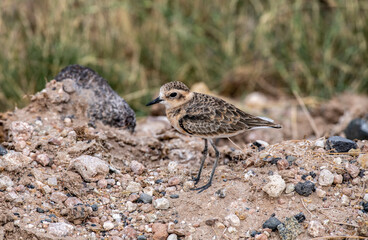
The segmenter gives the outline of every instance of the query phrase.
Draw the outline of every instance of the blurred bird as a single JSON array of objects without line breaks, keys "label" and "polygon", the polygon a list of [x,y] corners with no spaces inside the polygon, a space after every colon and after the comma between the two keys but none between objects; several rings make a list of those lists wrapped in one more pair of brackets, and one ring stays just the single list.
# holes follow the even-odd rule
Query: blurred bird
[{"label": "blurred bird", "polygon": [[200,137],[204,139],[204,148],[199,171],[196,178],[193,178],[195,185],[199,182],[204,163],[208,153],[208,140],[215,151],[216,159],[208,183],[200,187],[192,189],[201,192],[207,189],[211,186],[214,175],[218,162],[220,154],[212,139],[217,138],[227,138],[238,134],[248,130],[260,128],[281,128],[281,126],[272,122],[272,120],[247,114],[233,105],[219,98],[196,92],[191,92],[187,86],[181,82],[175,81],[164,84],[160,89],[159,97],[148,103],[146,106],[161,103],[165,105],[167,117],[173,127],[178,131],[183,134],[191,136]]}]

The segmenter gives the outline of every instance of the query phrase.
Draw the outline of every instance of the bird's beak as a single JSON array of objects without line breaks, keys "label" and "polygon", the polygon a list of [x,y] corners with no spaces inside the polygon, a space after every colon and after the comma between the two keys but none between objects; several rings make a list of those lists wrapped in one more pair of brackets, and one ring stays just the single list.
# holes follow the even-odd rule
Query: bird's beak
[{"label": "bird's beak", "polygon": [[164,100],[160,99],[160,97],[159,97],[153,100],[147,104],[145,105],[148,106],[159,103]]}]

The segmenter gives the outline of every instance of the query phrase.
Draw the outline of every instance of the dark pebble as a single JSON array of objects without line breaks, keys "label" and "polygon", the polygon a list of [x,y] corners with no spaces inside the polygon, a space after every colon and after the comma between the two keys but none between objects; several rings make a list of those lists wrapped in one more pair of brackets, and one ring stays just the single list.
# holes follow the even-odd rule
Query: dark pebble
[{"label": "dark pebble", "polygon": [[262,160],[266,162],[270,162],[274,159],[271,155],[267,155],[266,157],[262,159]]},{"label": "dark pebble", "polygon": [[162,179],[158,179],[154,181],[156,182],[154,183],[159,184],[163,182],[163,180]]},{"label": "dark pebble", "polygon": [[177,224],[178,222],[177,218],[176,220],[175,218],[174,223]]},{"label": "dark pebble", "polygon": [[306,180],[306,179],[309,175],[310,174],[306,174],[302,175],[301,179],[302,177],[302,180]]},{"label": "dark pebble", "polygon": [[308,174],[313,178],[315,178],[317,176],[315,172],[312,171]]},{"label": "dark pebble", "polygon": [[36,211],[39,213],[44,213],[45,211],[41,208],[37,207]]},{"label": "dark pebble", "polygon": [[368,202],[363,202],[362,207],[363,205],[363,212],[367,213],[368,211]]},{"label": "dark pebble", "polygon": [[146,203],[144,204],[148,203],[152,203],[152,196],[149,195],[145,193],[141,193],[139,199],[136,201],[139,203]]},{"label": "dark pebble", "polygon": [[137,237],[137,240],[147,240],[147,237],[143,235],[141,235]]},{"label": "dark pebble", "polygon": [[17,216],[21,216],[20,215],[18,212],[14,212],[13,215]]},{"label": "dark pebble", "polygon": [[294,163],[297,158],[294,156],[289,155],[287,156],[286,157],[287,162],[288,161],[290,166]]},{"label": "dark pebble", "polygon": [[220,189],[216,191],[215,194],[217,196],[220,198],[225,198],[226,197],[226,193],[225,189]]},{"label": "dark pebble", "polygon": [[343,182],[349,182],[352,178],[349,173],[344,173],[343,176]]},{"label": "dark pebble", "polygon": [[7,150],[0,144],[0,156],[5,156],[3,155],[7,154]]},{"label": "dark pebble", "polygon": [[51,218],[57,218],[57,216],[55,214],[54,214],[47,215]]},{"label": "dark pebble", "polygon": [[357,139],[361,140],[368,139],[368,116],[366,116],[366,119],[362,118],[353,119],[348,125],[344,131],[345,134],[347,138],[352,140]]},{"label": "dark pebble", "polygon": [[363,169],[361,169],[358,175],[360,178],[361,176],[361,178],[365,176],[365,170]]},{"label": "dark pebble", "polygon": [[314,183],[310,181],[307,181],[302,183],[302,182],[297,183],[295,187],[295,191],[300,195],[307,197],[315,191],[315,185]]},{"label": "dark pebble", "polygon": [[334,149],[337,152],[347,152],[351,149],[354,148],[354,149],[358,148],[357,144],[353,141],[339,136],[333,136],[329,138],[328,138],[326,142],[326,150],[330,150]]},{"label": "dark pebble", "polygon": [[169,198],[175,199],[179,198],[179,195],[177,194],[173,194],[169,196],[171,197]]},{"label": "dark pebble", "polygon": [[269,162],[272,164],[277,164],[278,161],[282,159],[278,157],[276,158],[271,158],[273,159]]},{"label": "dark pebble", "polygon": [[295,217],[295,219],[299,222],[297,223],[301,223],[306,220],[306,219],[305,215],[301,212],[293,216]]},{"label": "dark pebble", "polygon": [[255,237],[256,235],[261,234],[261,232],[254,230],[253,229],[250,233],[251,237]]},{"label": "dark pebble", "polygon": [[263,223],[262,227],[264,228],[268,228],[272,230],[272,231],[276,231],[277,230],[277,226],[283,223],[280,220],[275,217],[271,217]]},{"label": "dark pebble", "polygon": [[97,204],[93,204],[92,206],[91,204],[91,207],[93,211],[97,211],[98,209],[98,205]]},{"label": "dark pebble", "polygon": [[35,187],[35,186],[31,184],[27,184],[26,187],[32,189],[36,188]]}]

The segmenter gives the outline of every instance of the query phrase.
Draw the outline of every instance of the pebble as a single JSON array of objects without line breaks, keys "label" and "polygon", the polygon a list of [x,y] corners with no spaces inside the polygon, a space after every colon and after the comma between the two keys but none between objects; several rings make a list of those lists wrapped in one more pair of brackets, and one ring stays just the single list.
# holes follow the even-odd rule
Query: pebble
[{"label": "pebble", "polygon": [[133,172],[134,173],[138,175],[140,175],[144,172],[145,168],[145,166],[141,163],[137,161],[135,161],[135,160],[131,162],[130,167]]},{"label": "pebble", "polygon": [[64,204],[67,205],[65,206],[71,208],[78,204],[83,204],[83,202],[79,199],[76,197],[69,197],[65,200]]},{"label": "pebble", "polygon": [[194,188],[194,181],[185,181],[183,185],[183,190],[186,191],[190,191],[190,189]]},{"label": "pebble", "polygon": [[168,186],[175,186],[179,184],[180,184],[180,179],[176,177],[173,177],[169,179],[168,182]]},{"label": "pebble", "polygon": [[11,135],[13,136],[13,140],[16,142],[29,140],[32,136],[34,129],[32,126],[25,122],[19,121],[13,121],[11,124]]},{"label": "pebble", "polygon": [[147,237],[143,235],[141,235],[137,237],[137,240],[147,240]]},{"label": "pebble", "polygon": [[167,227],[167,225],[165,224],[159,223],[155,223],[152,225],[153,239],[154,240],[166,240],[168,236]]},{"label": "pebble", "polygon": [[107,221],[103,223],[103,228],[107,231],[108,231],[114,228],[114,224],[110,221]]},{"label": "pebble", "polygon": [[97,186],[102,189],[106,188],[108,184],[106,179],[100,179],[99,181],[98,179]]},{"label": "pebble", "polygon": [[315,184],[313,182],[309,181],[304,181],[306,182],[301,182],[297,183],[295,187],[295,191],[300,195],[307,197],[315,191]]},{"label": "pebble", "polygon": [[96,204],[92,204],[91,207],[93,211],[97,211],[98,209],[98,205]]},{"label": "pebble", "polygon": [[337,152],[347,152],[351,149],[353,148],[356,149],[358,148],[357,144],[353,141],[339,136],[331,136],[333,137],[329,137],[326,142],[326,150],[330,150],[334,149]]},{"label": "pebble", "polygon": [[275,217],[273,216],[271,217],[263,223],[262,228],[268,228],[272,230],[272,231],[276,231],[277,230],[277,226],[280,224],[282,224],[282,222],[278,219]]},{"label": "pebble", "polygon": [[323,225],[318,221],[314,220],[312,220],[311,222],[310,220],[307,231],[310,236],[315,237],[320,237],[324,235],[325,233],[325,229]]},{"label": "pebble", "polygon": [[262,234],[259,234],[255,236],[255,240],[268,240],[268,238],[266,234],[264,233],[260,233]]},{"label": "pebble", "polygon": [[284,170],[288,168],[289,166],[289,162],[285,159],[281,159],[277,161],[277,166],[278,170]]},{"label": "pebble", "polygon": [[26,156],[19,152],[10,151],[9,153],[2,157],[2,159],[0,159],[0,168],[3,168],[8,171],[14,171],[18,172],[22,170],[23,168],[28,167],[32,160],[32,159]]},{"label": "pebble", "polygon": [[66,201],[68,197],[62,192],[53,192],[50,197],[50,200],[54,202],[61,203],[65,201],[65,199]]},{"label": "pebble", "polygon": [[126,191],[133,193],[137,193],[141,191],[142,188],[140,183],[139,183],[132,181],[130,183],[129,181],[128,187],[127,185]]},{"label": "pebble", "polygon": [[277,228],[281,238],[283,240],[300,239],[296,237],[302,232],[302,228],[298,221],[295,217],[286,217],[286,218],[283,224],[278,225],[278,227]]},{"label": "pebble", "polygon": [[4,148],[0,143],[0,156],[5,156],[3,155],[7,154],[7,152],[6,148]]},{"label": "pebble", "polygon": [[175,161],[170,161],[168,165],[168,171],[171,173],[175,173],[177,170],[178,163]]},{"label": "pebble", "polygon": [[342,159],[339,157],[335,157],[337,158],[334,158],[333,162],[339,165],[342,163]]},{"label": "pebble", "polygon": [[5,175],[0,175],[0,190],[6,190],[6,188],[11,187],[14,185],[14,184],[10,177],[9,177]]},{"label": "pebble", "polygon": [[295,185],[293,183],[289,183],[286,185],[285,192],[287,194],[288,194],[294,191],[295,189]]},{"label": "pebble", "polygon": [[[128,238],[124,238],[121,240],[126,239],[138,239],[137,236],[138,234],[136,230],[132,227],[130,226],[126,226],[128,227],[125,227],[123,232],[126,236]],[[112,240],[114,240],[113,238]]]},{"label": "pebble", "polygon": [[137,208],[137,204],[135,204],[129,201],[127,201],[126,204],[127,210],[128,212],[132,212],[136,210]]},{"label": "pebble", "polygon": [[76,170],[82,177],[85,181],[90,182],[95,182],[101,179],[104,179],[109,172],[109,167],[107,163],[99,158],[87,155],[83,155],[77,158],[76,158],[71,162],[69,166],[69,170],[72,169]]},{"label": "pebble", "polygon": [[320,185],[323,186],[331,186],[334,180],[334,176],[329,170],[325,169],[323,169],[320,173],[319,178],[318,180]]},{"label": "pebble", "polygon": [[229,214],[229,215],[225,217],[225,221],[226,219],[232,226],[236,227],[240,226],[240,220],[237,215],[233,214]]},{"label": "pebble", "polygon": [[220,189],[216,191],[215,194],[217,197],[221,198],[225,198],[226,196],[226,189]]},{"label": "pebble", "polygon": [[[368,168],[368,153],[364,153],[366,154],[360,154],[358,158],[357,157],[357,162],[360,164],[362,168]],[[1,154],[1,149],[0,151],[0,156]]]},{"label": "pebble", "polygon": [[234,227],[230,226],[231,227],[228,227],[227,231],[230,233],[236,233],[237,231],[238,230]]},{"label": "pebble", "polygon": [[60,237],[64,237],[72,233],[72,232],[74,228],[73,226],[64,222],[59,222],[57,223],[49,223],[48,228],[48,233],[49,233],[56,236]]},{"label": "pebble", "polygon": [[169,198],[175,199],[179,198],[179,195],[177,194],[173,194],[169,196],[171,197]]},{"label": "pebble", "polygon": [[341,184],[343,181],[343,176],[340,174],[334,174],[334,182],[332,183],[337,184]]},{"label": "pebble", "polygon": [[49,186],[57,186],[58,182],[56,177],[51,177],[49,178],[48,178],[47,182]]},{"label": "pebble", "polygon": [[344,187],[342,190],[342,192],[344,195],[351,196],[352,194],[352,189],[348,187]]},{"label": "pebble", "polygon": [[359,174],[360,170],[359,167],[356,166],[352,164],[348,163],[346,163],[345,168],[348,173],[349,173],[352,178],[356,178]]},{"label": "pebble", "polygon": [[164,198],[160,198],[155,200],[154,199],[153,204],[156,209],[164,210],[169,208],[170,207],[170,203],[168,199]]},{"label": "pebble", "polygon": [[323,190],[319,188],[317,188],[316,191],[317,196],[321,198],[324,198],[326,195],[326,191]]},{"label": "pebble", "polygon": [[273,175],[268,177],[269,181],[262,189],[264,191],[271,197],[279,197],[286,187],[286,186],[285,182],[280,175]]},{"label": "pebble", "polygon": [[147,214],[146,217],[148,222],[153,223],[156,221],[157,217],[157,215],[150,213],[151,214]]},{"label": "pebble", "polygon": [[314,146],[315,144],[315,148],[316,147],[324,148],[325,146],[325,140],[323,139],[318,139],[317,141],[316,139]]},{"label": "pebble", "polygon": [[349,206],[350,202],[350,200],[348,196],[344,195],[342,195],[341,200],[341,204],[344,206]]},{"label": "pebble", "polygon": [[255,174],[253,170],[250,170],[244,174],[244,179],[246,182],[250,180],[251,177],[255,176]]},{"label": "pebble", "polygon": [[368,194],[366,193],[363,198],[364,200],[364,201],[368,202]]},{"label": "pebble", "polygon": [[146,204],[147,203],[152,203],[152,196],[148,194],[144,193],[141,193],[138,200],[140,202],[142,202]]},{"label": "pebble", "polygon": [[351,121],[345,129],[344,132],[347,138],[350,139],[354,140],[355,139],[359,139],[361,140],[368,139],[368,120],[365,118],[356,118]]},{"label": "pebble", "polygon": [[177,240],[178,238],[179,237],[175,234],[170,234],[167,239],[168,240]]}]

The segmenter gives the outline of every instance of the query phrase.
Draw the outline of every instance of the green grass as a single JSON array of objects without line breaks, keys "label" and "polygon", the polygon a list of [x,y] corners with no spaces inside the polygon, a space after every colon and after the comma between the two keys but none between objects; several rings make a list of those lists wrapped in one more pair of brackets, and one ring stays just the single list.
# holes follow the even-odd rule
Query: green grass
[{"label": "green grass", "polygon": [[367,49],[368,27],[368,1],[358,0],[276,0],[228,0],[201,1],[197,0],[141,0],[109,1],[87,0],[74,1],[32,0],[1,0],[0,5],[0,87],[0,111],[24,106],[28,102],[24,96],[37,92],[64,67],[70,64],[79,64],[91,67],[102,75],[120,95],[124,97],[140,116],[148,113],[144,105],[156,94],[159,86],[167,81],[180,80],[190,85],[196,82],[204,82],[212,89],[225,92],[223,88],[236,76],[241,85],[234,85],[240,95],[258,88],[265,91],[282,91],[288,93],[294,90],[303,95],[313,95],[327,98],[345,90],[368,94],[368,53]]}]

